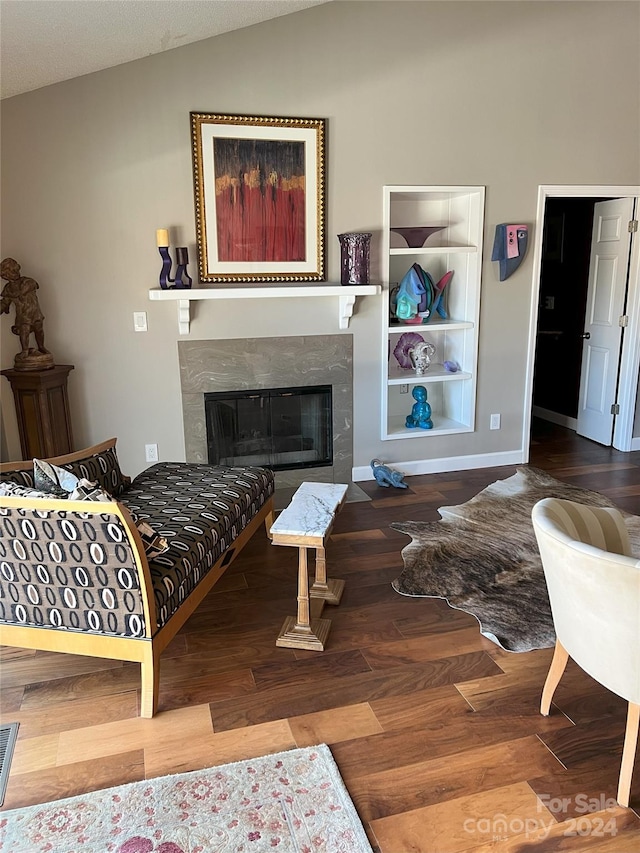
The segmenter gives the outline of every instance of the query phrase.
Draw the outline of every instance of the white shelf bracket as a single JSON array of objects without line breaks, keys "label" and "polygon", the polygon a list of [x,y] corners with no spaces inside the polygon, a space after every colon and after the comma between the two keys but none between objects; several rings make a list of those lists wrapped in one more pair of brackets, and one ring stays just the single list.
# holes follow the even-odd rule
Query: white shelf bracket
[{"label": "white shelf bracket", "polygon": [[349,321],[353,314],[354,305],[356,300],[356,294],[348,294],[342,295],[339,296],[339,329],[349,329]]},{"label": "white shelf bracket", "polygon": [[190,331],[190,305],[191,303],[189,299],[180,299],[178,302],[178,318],[179,334],[184,335],[188,335]]}]

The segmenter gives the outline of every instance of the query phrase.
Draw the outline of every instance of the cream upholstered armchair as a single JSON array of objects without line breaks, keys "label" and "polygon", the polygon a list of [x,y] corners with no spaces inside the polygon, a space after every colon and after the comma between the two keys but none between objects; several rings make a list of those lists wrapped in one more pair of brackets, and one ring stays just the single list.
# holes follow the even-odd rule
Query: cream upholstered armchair
[{"label": "cream upholstered armchair", "polygon": [[532,519],[548,588],[557,641],[553,658],[542,693],[541,713],[548,716],[552,698],[570,657],[593,678],[629,703],[617,798],[619,805],[628,806],[640,717],[640,560],[632,558],[629,537],[622,515],[616,509],[590,507],[566,500],[550,498],[539,501],[533,508]]}]

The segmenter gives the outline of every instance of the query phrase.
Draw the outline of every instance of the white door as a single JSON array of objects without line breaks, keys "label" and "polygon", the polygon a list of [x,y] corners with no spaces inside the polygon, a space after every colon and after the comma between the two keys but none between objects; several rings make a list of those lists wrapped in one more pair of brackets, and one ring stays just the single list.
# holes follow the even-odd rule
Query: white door
[{"label": "white door", "polygon": [[622,335],[620,320],[624,310],[628,271],[630,240],[628,225],[632,217],[634,199],[622,198],[595,204],[589,272],[577,424],[577,433],[602,444],[611,446],[614,420],[611,408],[615,402]]}]

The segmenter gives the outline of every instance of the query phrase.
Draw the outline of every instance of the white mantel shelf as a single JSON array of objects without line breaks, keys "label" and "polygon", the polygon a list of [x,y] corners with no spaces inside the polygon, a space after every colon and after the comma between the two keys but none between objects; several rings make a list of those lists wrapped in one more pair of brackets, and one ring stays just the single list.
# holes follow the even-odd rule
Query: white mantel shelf
[{"label": "white mantel shelf", "polygon": [[153,301],[176,301],[178,305],[178,320],[179,332],[182,336],[190,333],[190,306],[192,301],[215,299],[236,299],[322,297],[331,296],[338,297],[339,309],[338,317],[340,329],[348,329],[356,298],[363,296],[380,294],[381,285],[350,285],[328,284],[308,285],[302,284],[297,285],[268,287],[262,286],[242,287],[173,289],[154,288],[149,291],[149,298]]}]

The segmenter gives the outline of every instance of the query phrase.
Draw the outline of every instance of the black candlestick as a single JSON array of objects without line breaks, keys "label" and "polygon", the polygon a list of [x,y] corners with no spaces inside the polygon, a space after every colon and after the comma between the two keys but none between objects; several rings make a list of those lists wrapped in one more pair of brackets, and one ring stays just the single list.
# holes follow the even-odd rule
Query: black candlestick
[{"label": "black candlestick", "polygon": [[[176,252],[177,263],[178,265],[175,280],[174,289],[187,289],[192,287],[192,280],[186,271],[186,267],[188,263],[188,251],[187,247],[177,247]],[[184,277],[186,281],[182,281]]]}]

